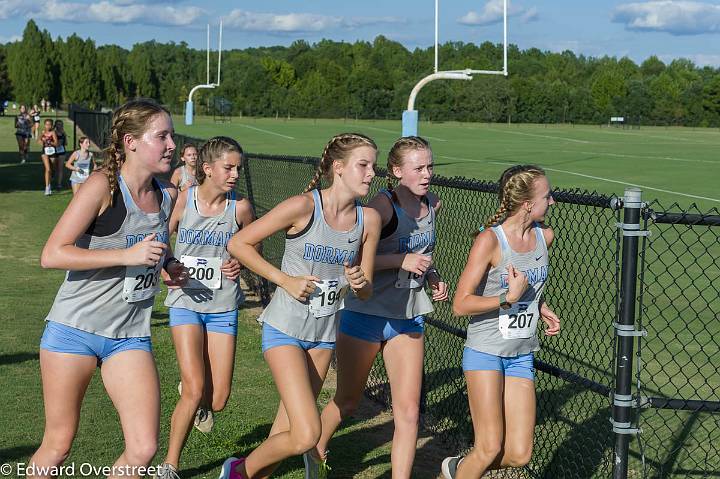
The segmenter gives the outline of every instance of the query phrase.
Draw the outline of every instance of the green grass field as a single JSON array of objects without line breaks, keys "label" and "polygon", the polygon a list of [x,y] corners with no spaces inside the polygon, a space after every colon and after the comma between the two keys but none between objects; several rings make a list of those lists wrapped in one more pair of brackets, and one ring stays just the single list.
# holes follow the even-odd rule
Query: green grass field
[{"label": "green grass field", "polygon": [[[720,176],[720,129],[647,127],[637,130],[626,130],[596,126],[475,124],[451,122],[443,123],[420,123],[418,132],[430,140],[435,156],[436,174],[448,177],[458,176],[495,180],[509,164],[536,163],[545,168],[553,185],[565,189],[579,189],[622,195],[625,186],[640,185],[645,199],[659,199],[663,205],[696,203],[703,211],[720,205],[720,194],[715,183]],[[364,133],[376,140],[381,151],[377,162],[384,167],[388,150],[401,131],[400,121],[378,121],[232,118],[229,123],[214,123],[211,118],[198,117],[192,126],[185,126],[183,118],[174,117],[176,131],[203,139],[216,135],[227,135],[236,138],[248,152],[319,156],[328,139],[339,132],[352,131]]]},{"label": "green grass field", "polygon": [[[663,206],[696,204],[703,211],[720,206],[720,197],[713,184],[720,173],[720,162],[712,148],[720,145],[720,130],[650,128],[621,130],[587,126],[495,125],[448,123],[420,124],[420,133],[431,138],[439,175],[495,180],[508,163],[533,162],[545,167],[554,186],[566,189],[577,188],[621,195],[625,185],[642,185],[645,199],[658,198]],[[50,198],[42,197],[42,167],[36,154],[31,164],[18,166],[10,122],[0,118],[0,258],[5,259],[7,281],[0,288],[0,397],[12,414],[0,413],[0,460],[25,461],[40,439],[43,426],[37,348],[43,321],[62,277],[62,272],[42,271],[38,265],[39,250],[70,197],[67,190]],[[717,328],[718,298],[712,296],[720,248],[716,234],[704,234],[668,265],[656,262],[646,279],[657,283],[650,290],[644,316],[652,336],[647,340],[643,376],[647,395],[671,395],[678,392],[693,399],[716,398],[720,380],[713,365],[719,351],[713,339]],[[559,205],[550,216],[559,240],[552,254],[554,273],[547,291],[565,322],[562,336],[545,343],[541,358],[604,384],[609,384],[613,337],[609,329],[614,307],[614,215],[608,211]],[[602,446],[613,442],[608,431],[609,400],[541,373],[538,382],[539,414],[534,470],[548,477],[567,477],[568,471],[577,471],[577,477],[606,477],[609,459]],[[267,432],[278,396],[259,351],[259,331],[251,313],[242,316],[234,390],[217,434],[191,437],[184,459],[187,471],[181,477],[213,477],[224,456],[250,450]],[[223,134],[237,138],[248,152],[317,156],[330,136],[343,131],[360,131],[374,138],[381,149],[379,164],[401,129],[399,122],[381,121],[238,119],[220,125],[201,117],[189,128],[176,116],[176,131],[200,138]],[[649,411],[643,412],[644,427],[650,431],[643,439],[652,472],[675,470],[720,470],[720,463],[709,445],[720,441],[716,415]],[[459,366],[462,341],[440,330],[428,329],[428,407],[445,415],[430,426],[458,437],[470,434],[465,414],[456,406],[466,401]],[[334,477],[389,477],[389,418],[370,413],[341,432],[333,452]],[[472,228],[491,212],[493,204],[477,195],[461,196],[441,188],[446,210],[439,224],[439,237],[460,239],[450,248],[440,245],[436,259],[452,284],[461,271]],[[71,461],[105,464],[113,459],[121,440],[114,413],[98,381],[94,382],[86,400],[80,432]],[[252,170],[254,191],[260,211],[303,189],[311,173],[307,165],[268,164]],[[153,340],[163,387],[162,455],[178,376],[164,308],[159,297],[154,315]],[[453,448],[429,437],[419,451],[415,477],[434,477],[438,458]],[[648,260],[653,260],[676,248],[680,232],[672,230],[653,238]],[[694,318],[679,290],[700,291],[705,309]],[[447,306],[438,307],[437,317],[461,328],[465,320],[452,318]],[[281,477],[302,477],[296,459],[283,468]],[[709,360],[693,374],[683,377],[693,356]],[[264,252],[278,260],[281,253],[274,241]],[[632,471],[639,473],[638,447],[634,442]]]}]

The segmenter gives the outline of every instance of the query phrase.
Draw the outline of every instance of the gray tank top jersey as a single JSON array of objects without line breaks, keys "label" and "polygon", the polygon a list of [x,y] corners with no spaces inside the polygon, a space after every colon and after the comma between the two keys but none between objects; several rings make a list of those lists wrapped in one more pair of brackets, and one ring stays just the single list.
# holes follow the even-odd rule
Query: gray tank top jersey
[{"label": "gray tank top jersey", "polygon": [[90,170],[92,158],[92,152],[88,151],[85,157],[81,157],[81,151],[78,151],[77,158],[74,164],[74,166],[82,170],[82,174],[74,170],[71,175],[70,180],[77,183],[81,183],[87,180]]},{"label": "gray tank top jersey", "polygon": [[[315,189],[312,193],[314,202],[314,211],[309,228],[297,235],[286,235],[285,247],[280,270],[291,276],[315,275],[322,280],[340,279],[341,284],[345,283],[343,262],[354,263],[361,246],[363,231],[363,215],[362,206],[358,203],[356,207],[357,220],[355,226],[347,232],[333,230],[325,221],[322,209],[322,200],[319,190]],[[321,317],[317,317],[310,311],[308,302],[299,302],[283,289],[278,286],[270,303],[265,309],[258,320],[264,322],[292,337],[307,341],[319,341],[334,342],[336,337],[336,314]]]},{"label": "gray tank top jersey", "polygon": [[[497,296],[508,289],[507,276],[507,268],[510,263],[518,270],[526,274],[528,278],[528,287],[519,301],[529,302],[540,298],[548,275],[549,264],[547,247],[541,228],[535,224],[534,230],[536,234],[536,247],[531,252],[519,253],[511,249],[503,229],[499,225],[491,228],[497,237],[501,248],[501,261],[496,267],[491,267],[486,277],[479,285],[476,292],[477,295],[490,297]],[[467,339],[465,345],[470,348],[482,352],[499,356],[509,357],[528,353],[539,350],[539,343],[536,334],[527,339],[505,339],[499,331],[499,319],[500,309],[472,316],[467,331]]]},{"label": "gray tank top jersey", "polygon": [[[345,304],[345,309],[357,312],[395,319],[410,319],[433,311],[433,305],[425,290],[424,285],[414,288],[396,288],[395,284],[398,280],[399,268],[375,271],[373,281],[373,295],[369,301],[363,301],[353,296],[348,297]],[[435,214],[433,206],[429,206],[429,213],[422,218],[418,219],[409,216],[393,199],[392,193],[386,190],[380,191],[390,199],[398,220],[396,229],[391,235],[379,241],[376,255],[391,254],[414,253],[431,255],[434,249],[435,241]]]},{"label": "gray tank top jersey", "polygon": [[[61,323],[84,331],[110,338],[150,337],[150,317],[154,301],[154,297],[138,302],[126,302],[123,293],[126,270],[124,266],[79,271],[68,271],[46,320]],[[96,236],[85,233],[76,242],[77,247],[88,249],[98,249],[117,250],[129,248],[151,234],[156,232],[156,241],[169,242],[168,221],[172,208],[172,201],[167,189],[161,186],[163,198],[159,213],[145,213],[135,203],[123,179],[119,175],[118,184],[126,209],[126,215],[118,231],[106,236]]]},{"label": "gray tank top jersey", "polygon": [[[230,192],[225,210],[219,215],[212,217],[201,216],[197,208],[196,196],[197,186],[191,186],[188,191],[186,207],[178,227],[174,255],[178,258],[187,255],[206,258],[221,257],[223,262],[230,258],[226,248],[229,240],[239,229],[236,219],[236,197],[234,191]],[[231,281],[221,273],[221,285],[219,289],[200,288],[196,289],[170,289],[165,302],[165,306],[183,308],[200,313],[219,313],[235,310],[244,300],[244,296],[237,280]]]},{"label": "gray tank top jersey", "polygon": [[178,188],[181,191],[185,190],[192,186],[195,186],[197,183],[195,176],[188,175],[185,165],[180,166],[181,170],[181,176]]}]

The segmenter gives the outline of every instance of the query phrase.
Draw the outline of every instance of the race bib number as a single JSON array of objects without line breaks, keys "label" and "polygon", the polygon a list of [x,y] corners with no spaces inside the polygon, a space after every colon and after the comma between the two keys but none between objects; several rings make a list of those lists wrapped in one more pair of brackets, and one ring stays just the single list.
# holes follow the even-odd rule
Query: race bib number
[{"label": "race bib number", "polygon": [[340,308],[342,304],[342,300],[346,291],[339,279],[334,279],[315,282],[316,286],[316,290],[312,294],[309,299],[309,307],[311,312],[317,317],[322,317],[331,315],[337,312]]},{"label": "race bib number", "polygon": [[33,119],[35,122],[39,122],[40,120],[40,116],[34,116]]},{"label": "race bib number", "polygon": [[531,302],[519,302],[512,305],[509,309],[505,310],[501,309],[499,319],[499,330],[504,339],[528,339],[535,335],[539,318],[538,301]]},{"label": "race bib number", "polygon": [[55,148],[51,146],[46,146],[48,147],[44,147],[44,154],[50,156],[50,155],[54,155],[56,153],[56,149]]},{"label": "race bib number", "polygon": [[84,179],[88,177],[90,172],[89,169],[79,168],[75,173],[80,177]]},{"label": "race bib number", "polygon": [[160,291],[158,286],[162,261],[160,261],[157,266],[145,266],[145,265],[126,267],[126,273],[124,282],[123,295],[124,300],[129,303],[138,302],[151,298]]},{"label": "race bib number", "polygon": [[182,255],[180,260],[188,270],[188,283],[182,289],[210,289],[214,290],[221,289],[222,282],[221,271],[222,258],[218,257],[198,257],[187,255]]},{"label": "race bib number", "polygon": [[395,285],[396,288],[407,289],[417,288],[423,286],[425,282],[426,273],[420,274],[410,272],[399,268],[398,272],[398,276]]},{"label": "race bib number", "polygon": [[57,147],[55,153],[60,154],[61,154],[65,153],[65,149],[63,145]]}]

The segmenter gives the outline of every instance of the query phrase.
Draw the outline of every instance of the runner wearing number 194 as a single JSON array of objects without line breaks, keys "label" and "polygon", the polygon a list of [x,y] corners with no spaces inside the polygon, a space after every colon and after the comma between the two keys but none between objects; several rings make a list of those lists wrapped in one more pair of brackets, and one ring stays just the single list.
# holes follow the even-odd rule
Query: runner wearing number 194
[{"label": "runner wearing number 194", "polygon": [[170,223],[170,233],[177,232],[175,254],[188,269],[189,279],[183,288],[170,287],[165,303],[169,308],[170,324],[181,376],[181,395],[172,415],[167,455],[156,477],[164,479],[175,479],[183,447],[194,422],[197,429],[205,433],[210,432],[214,421],[213,412],[223,410],[230,394],[234,363],[238,307],[245,299],[238,283],[240,264],[228,254],[226,246],[233,234],[250,224],[254,219],[252,207],[247,199],[236,197],[235,190],[244,151],[234,139],[220,136],[209,139],[200,150],[196,176],[198,184],[180,192]]},{"label": "runner wearing number 194", "polygon": [[499,196],[500,207],[477,236],[472,247],[464,270],[459,279],[453,304],[453,312],[459,316],[471,316],[462,360],[475,436],[474,448],[464,457],[448,457],[443,462],[441,468],[445,479],[480,478],[487,470],[523,466],[529,462],[532,453],[536,405],[534,382],[534,352],[540,348],[536,332],[540,320],[546,324],[545,334],[551,336],[560,333],[560,320],[544,301],[542,295],[548,275],[548,249],[554,240],[554,231],[543,223],[548,210],[554,202],[549,183],[542,168],[530,165],[519,165],[508,169],[501,175]]},{"label": "runner wearing number 194", "polygon": [[[342,134],[333,137],[324,149],[316,174],[304,193],[285,200],[233,238],[228,247],[231,254],[252,270],[278,285],[270,303],[261,315],[263,321],[262,348],[278,389],[281,401],[269,437],[245,459],[228,458],[223,465],[220,479],[239,479],[268,477],[281,461],[314,448],[320,436],[321,423],[316,401],[330,363],[336,335],[336,314],[343,304],[343,297],[349,290],[360,299],[368,299],[372,293],[374,262],[381,220],[375,210],[360,206],[358,199],[368,194],[374,171],[377,153],[376,144],[370,139],[360,134]],[[264,259],[255,251],[255,246],[278,231],[285,231],[285,249],[280,270]],[[320,190],[318,183],[322,176],[330,183],[330,187]]]}]

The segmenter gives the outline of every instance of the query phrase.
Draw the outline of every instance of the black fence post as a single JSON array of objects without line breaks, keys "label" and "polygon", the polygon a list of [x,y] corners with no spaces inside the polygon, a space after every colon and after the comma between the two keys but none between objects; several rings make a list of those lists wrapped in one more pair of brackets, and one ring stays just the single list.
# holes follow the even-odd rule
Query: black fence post
[{"label": "black fence post", "polygon": [[646,234],[640,230],[640,215],[642,206],[640,189],[627,187],[624,194],[624,222],[618,225],[623,232],[620,302],[619,320],[614,323],[617,347],[615,374],[615,385],[613,396],[612,430],[615,434],[615,442],[613,468],[613,479],[626,479],[628,475],[629,444],[632,436],[639,431],[631,426],[633,405],[632,384],[634,338],[644,333],[635,330],[635,319],[639,237]]}]

